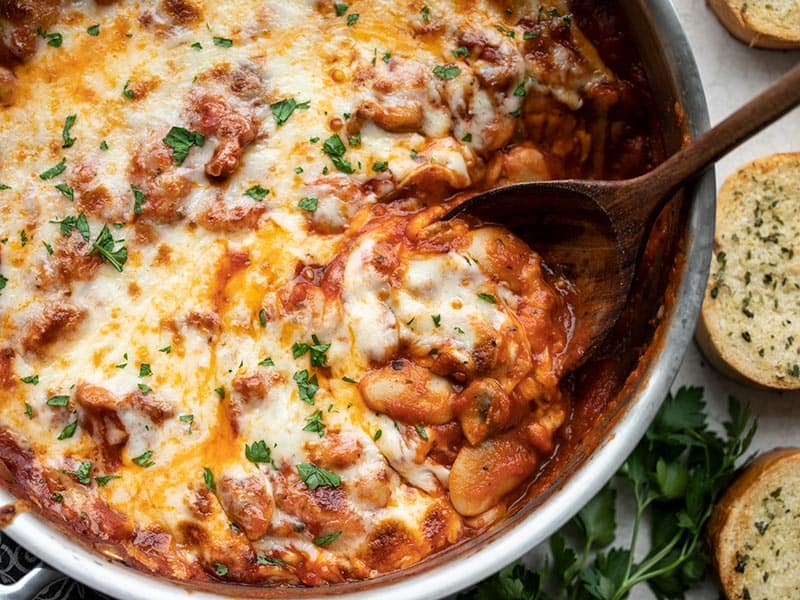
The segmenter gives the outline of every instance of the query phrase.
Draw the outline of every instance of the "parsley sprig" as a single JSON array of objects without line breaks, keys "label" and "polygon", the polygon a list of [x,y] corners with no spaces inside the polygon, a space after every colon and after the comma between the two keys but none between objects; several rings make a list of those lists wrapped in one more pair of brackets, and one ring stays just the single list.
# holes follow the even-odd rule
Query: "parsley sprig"
[{"label": "parsley sprig", "polygon": [[[749,410],[731,398],[729,404],[729,421],[724,424],[724,438],[709,429],[701,388],[682,388],[674,395],[669,395],[646,435],[611,482],[579,512],[572,522],[550,539],[551,566],[536,573],[520,563],[513,563],[460,598],[469,600],[502,599],[549,600],[554,599],[587,600],[623,600],[638,584],[647,583],[659,599],[678,599],[693,584],[704,578],[709,559],[702,543],[703,530],[715,504],[737,471],[737,463],[748,450],[757,426]],[[615,499],[617,491],[632,495],[636,503],[631,537],[628,547],[607,548],[615,539]],[[635,560],[642,525],[646,518],[651,524],[650,549],[641,560]]]}]

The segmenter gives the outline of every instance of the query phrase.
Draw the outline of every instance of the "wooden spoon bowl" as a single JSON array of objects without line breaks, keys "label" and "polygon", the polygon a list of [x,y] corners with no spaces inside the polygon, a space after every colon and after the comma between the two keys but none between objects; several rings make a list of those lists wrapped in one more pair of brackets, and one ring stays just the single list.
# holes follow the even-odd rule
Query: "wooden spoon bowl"
[{"label": "wooden spoon bowl", "polygon": [[626,304],[639,260],[656,216],[677,190],[720,158],[800,103],[800,64],[719,124],[702,135],[650,172],[633,179],[618,181],[594,181],[572,180],[521,183],[495,188],[471,197],[443,216],[445,220],[471,214],[485,222],[503,225],[520,237],[542,256],[549,267],[571,281],[576,291],[573,307],[575,320],[570,355],[576,357],[566,369],[572,369],[583,363],[614,326]]}]

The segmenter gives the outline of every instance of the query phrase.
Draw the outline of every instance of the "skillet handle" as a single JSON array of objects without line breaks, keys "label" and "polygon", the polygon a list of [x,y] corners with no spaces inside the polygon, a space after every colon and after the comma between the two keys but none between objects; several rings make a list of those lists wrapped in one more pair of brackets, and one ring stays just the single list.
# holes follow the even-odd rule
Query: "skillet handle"
[{"label": "skillet handle", "polygon": [[0,585],[0,600],[32,600],[41,590],[54,581],[65,576],[63,574],[50,568],[42,563],[40,563],[15,583],[8,585]]}]

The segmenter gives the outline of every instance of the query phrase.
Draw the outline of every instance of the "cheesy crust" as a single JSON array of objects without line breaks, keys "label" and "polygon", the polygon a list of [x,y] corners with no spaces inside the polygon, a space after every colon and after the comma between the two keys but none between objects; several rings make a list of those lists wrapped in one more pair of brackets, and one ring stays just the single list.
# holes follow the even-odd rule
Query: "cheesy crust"
[{"label": "cheesy crust", "polygon": [[312,586],[370,577],[415,563],[500,519],[556,446],[555,436],[570,414],[569,398],[560,388],[572,324],[567,282],[551,272],[525,244],[502,228],[467,221],[438,222],[446,208],[476,190],[512,181],[615,174],[620,160],[633,172],[646,162],[646,137],[625,121],[634,87],[611,72],[578,26],[566,2],[471,0],[318,2],[162,0],[157,1],[0,2],[0,346],[0,462],[6,486],[45,516],[107,555],[146,571],[181,580]]}]

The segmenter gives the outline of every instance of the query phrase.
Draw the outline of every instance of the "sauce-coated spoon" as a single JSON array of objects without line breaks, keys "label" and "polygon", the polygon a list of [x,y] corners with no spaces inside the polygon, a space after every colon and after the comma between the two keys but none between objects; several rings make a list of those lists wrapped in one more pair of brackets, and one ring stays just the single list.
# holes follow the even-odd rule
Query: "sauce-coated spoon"
[{"label": "sauce-coated spoon", "polygon": [[604,338],[617,321],[629,295],[636,268],[655,217],[678,189],[730,151],[800,103],[800,66],[799,64],[763,92],[651,171],[633,179],[617,181],[564,180],[520,183],[499,187],[475,195],[446,214],[444,220],[465,215],[473,215],[486,222],[502,224],[527,241],[541,254],[547,264],[567,277],[577,289],[575,304],[575,325],[569,369],[581,364]]}]

